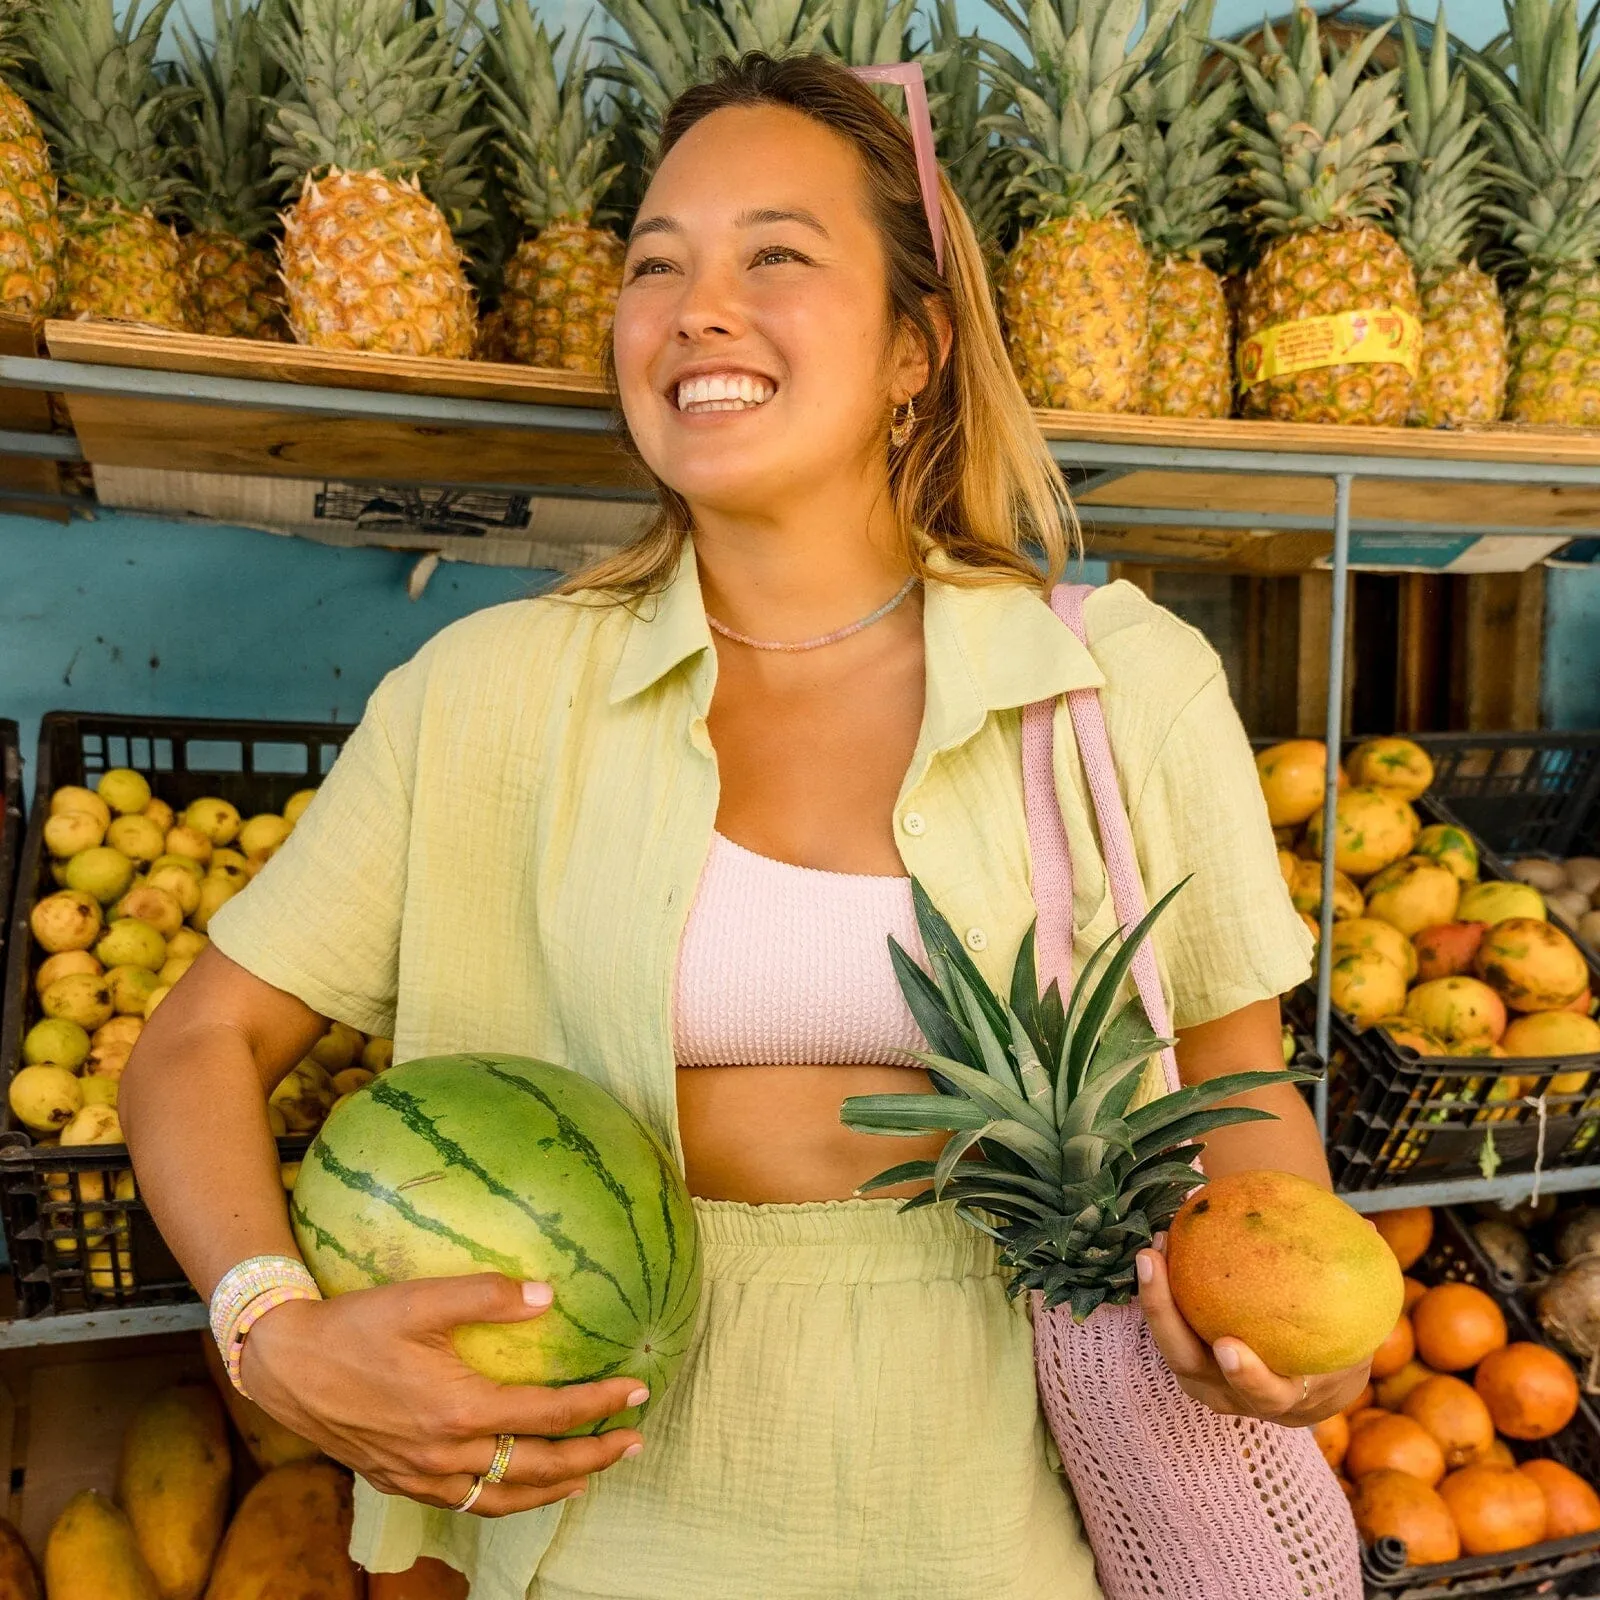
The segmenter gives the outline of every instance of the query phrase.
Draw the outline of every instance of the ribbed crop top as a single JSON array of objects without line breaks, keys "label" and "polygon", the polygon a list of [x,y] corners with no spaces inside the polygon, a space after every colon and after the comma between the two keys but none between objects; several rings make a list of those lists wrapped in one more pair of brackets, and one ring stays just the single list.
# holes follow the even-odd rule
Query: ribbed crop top
[{"label": "ribbed crop top", "polygon": [[890,934],[920,963],[925,954],[914,916],[909,878],[839,873],[796,866],[754,853],[715,833],[680,947],[676,972],[674,1043],[679,1066],[837,1064],[914,1065],[906,1051],[927,1048],[894,976],[887,940]]}]

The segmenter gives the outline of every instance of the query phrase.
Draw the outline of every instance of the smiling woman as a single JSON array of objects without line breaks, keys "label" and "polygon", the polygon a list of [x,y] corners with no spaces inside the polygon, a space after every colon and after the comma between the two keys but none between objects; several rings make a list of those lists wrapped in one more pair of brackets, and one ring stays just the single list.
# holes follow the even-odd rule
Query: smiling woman
[{"label": "smiling woman", "polygon": [[[1281,1064],[1275,996],[1307,975],[1308,941],[1284,891],[1254,765],[1216,657],[1199,637],[1125,584],[1092,595],[1081,643],[1046,604],[1073,535],[1067,495],[1008,365],[972,225],[943,177],[924,194],[908,132],[854,75],[826,58],[746,56],[672,104],[625,260],[611,359],[630,446],[659,491],[660,514],[642,540],[551,593],[465,618],[385,679],[315,802],[270,864],[211,923],[212,946],[153,1016],[125,1072],[121,1104],[143,1194],[194,1282],[209,1290],[244,1258],[292,1254],[262,1100],[331,1017],[394,1037],[397,1061],[472,1049],[540,1056],[604,1083],[661,1136],[693,1193],[705,1278],[694,1340],[678,1378],[637,1429],[564,1439],[638,1402],[626,1372],[555,1390],[485,1386],[453,1357],[452,1326],[543,1315],[552,1290],[489,1276],[407,1284],[273,1307],[243,1343],[243,1379],[257,1403],[361,1473],[354,1551],[374,1571],[437,1555],[470,1574],[474,1600],[1099,1600],[1093,1563],[1037,1404],[1028,1300],[1012,1297],[993,1242],[940,1203],[900,1214],[917,1181],[861,1198],[861,1183],[897,1161],[938,1155],[943,1136],[857,1133],[839,1119],[850,1097],[933,1092],[887,950],[890,936],[921,960],[910,875],[920,880],[990,984],[1004,983],[1035,915],[1021,767],[1021,708],[1055,701],[1054,781],[1072,861],[1072,918],[1078,967],[1117,924],[1064,694],[1100,690],[1143,877],[1158,889],[1194,877],[1157,936],[1186,1081]],[[1275,1375],[1235,1339],[1205,1347],[1171,1307],[1159,1254],[1145,1251],[1145,1313],[1184,1387],[1211,1407],[1305,1424],[1342,1409],[1366,1374]],[[1328,1181],[1310,1116],[1287,1083],[1251,1097],[1282,1120],[1218,1131],[1204,1152],[1208,1171],[1268,1165]]]}]

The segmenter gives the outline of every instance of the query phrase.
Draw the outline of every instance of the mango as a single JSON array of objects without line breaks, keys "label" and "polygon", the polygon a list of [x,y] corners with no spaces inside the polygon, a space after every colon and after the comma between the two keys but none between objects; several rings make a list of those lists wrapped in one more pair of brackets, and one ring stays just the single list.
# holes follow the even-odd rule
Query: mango
[{"label": "mango", "polygon": [[1511,918],[1533,918],[1542,920],[1547,916],[1543,896],[1532,885],[1502,880],[1490,880],[1464,889],[1455,915],[1459,921],[1480,921],[1492,925]]},{"label": "mango", "polygon": [[1400,737],[1385,737],[1362,742],[1345,757],[1344,768],[1352,784],[1379,787],[1395,791],[1408,801],[1418,798],[1433,782],[1434,766],[1426,751],[1414,742]]},{"label": "mango", "polygon": [[214,1340],[205,1338],[202,1343],[207,1369],[234,1426],[256,1466],[264,1471],[293,1462],[323,1459],[318,1446],[295,1434],[239,1392],[228,1378]]},{"label": "mango", "polygon": [[1406,982],[1403,970],[1373,950],[1351,952],[1332,961],[1330,991],[1333,1004],[1348,1015],[1356,1027],[1363,1029],[1402,1010],[1406,996]]},{"label": "mango", "polygon": [[343,1470],[324,1462],[295,1462],[270,1471],[247,1493],[226,1533],[204,1600],[270,1600],[273,1596],[314,1597],[318,1600],[361,1600],[364,1579],[348,1555],[352,1516],[351,1478]]},{"label": "mango", "polygon": [[1460,881],[1448,867],[1420,856],[1410,855],[1381,870],[1369,880],[1365,888],[1367,916],[1389,923],[1409,938],[1427,927],[1448,922],[1454,918],[1461,891]]},{"label": "mango", "polygon": [[[1371,787],[1353,787],[1342,792],[1336,801],[1335,836],[1333,844],[1335,866],[1358,882],[1409,854],[1421,828],[1411,805],[1395,791]],[[1306,841],[1310,855],[1320,856],[1322,852],[1322,812],[1313,813],[1308,823]]]},{"label": "mango", "polygon": [[84,1490],[68,1501],[49,1532],[44,1564],[48,1600],[162,1600],[154,1578],[140,1552],[129,1519],[110,1500],[93,1490]]},{"label": "mango", "polygon": [[1416,963],[1415,976],[1421,981],[1470,974],[1481,942],[1490,924],[1477,921],[1454,921],[1424,928],[1413,935]]},{"label": "mango", "polygon": [[1391,1038],[1396,1045],[1409,1049],[1422,1056],[1442,1056],[1449,1053],[1443,1042],[1408,1018],[1403,1015],[1381,1019],[1375,1026]]},{"label": "mango", "polygon": [[1588,984],[1588,967],[1580,950],[1566,934],[1546,921],[1530,917],[1512,917],[1492,925],[1475,957],[1475,970],[1515,1011],[1530,1012],[1563,1010],[1581,995]]},{"label": "mango", "polygon": [[1259,1169],[1222,1175],[1194,1192],[1176,1215],[1168,1233],[1167,1264],[1174,1299],[1182,1315],[1208,1345],[1227,1335],[1244,1341],[1273,1372],[1291,1376],[1339,1371],[1367,1360],[1392,1332],[1401,1313],[1404,1291],[1400,1263],[1378,1232],[1346,1203],[1308,1179],[1287,1173]]},{"label": "mango", "polygon": [[43,1600],[40,1574],[26,1543],[17,1528],[4,1518],[0,1518],[0,1600]]},{"label": "mango", "polygon": [[223,1404],[212,1387],[191,1384],[168,1387],[150,1396],[135,1412],[123,1436],[116,1495],[131,1523],[138,1547],[155,1579],[161,1600],[200,1600],[226,1525],[231,1472]]},{"label": "mango", "polygon": [[1499,995],[1486,984],[1475,978],[1457,976],[1421,983],[1410,992],[1404,1003],[1404,1014],[1451,1047],[1465,1044],[1496,1043],[1505,1031],[1507,1019],[1505,1007]]},{"label": "mango", "polygon": [[1322,804],[1326,786],[1327,746],[1316,740],[1294,740],[1278,744],[1260,752],[1256,757],[1258,776],[1267,806],[1270,821],[1274,827],[1298,825],[1308,820]]},{"label": "mango", "polygon": [[1389,923],[1365,916],[1335,922],[1331,942],[1335,959],[1354,951],[1368,950],[1374,951],[1402,969],[1408,981],[1416,976],[1417,956],[1410,940]]},{"label": "mango", "polygon": [[1600,1054],[1600,1025],[1590,1018],[1565,1011],[1544,1011],[1519,1016],[1513,1020],[1502,1037],[1501,1044],[1509,1056],[1533,1057]]},{"label": "mango", "polygon": [[[1321,914],[1321,861],[1303,860],[1297,863],[1290,889],[1292,903],[1296,909],[1314,918]],[[1356,918],[1363,915],[1363,894],[1346,875],[1336,869],[1334,875],[1334,916],[1336,920]]]},{"label": "mango", "polygon": [[1479,874],[1479,858],[1476,844],[1466,831],[1452,824],[1433,824],[1423,828],[1413,848],[1413,853],[1425,857],[1449,868],[1465,886],[1474,883]]}]

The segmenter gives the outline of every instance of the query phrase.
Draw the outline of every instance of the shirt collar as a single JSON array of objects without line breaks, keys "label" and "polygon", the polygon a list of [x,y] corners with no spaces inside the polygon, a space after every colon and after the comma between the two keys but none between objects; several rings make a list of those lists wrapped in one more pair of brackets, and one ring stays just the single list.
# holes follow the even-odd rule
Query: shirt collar
[{"label": "shirt collar", "polygon": [[[939,574],[956,570],[958,564],[940,549],[927,553],[934,580],[925,587],[924,618],[927,663],[924,736],[931,749],[948,748],[977,732],[991,711],[1015,708],[1074,689],[1101,686],[1105,680],[1088,650],[1052,612],[1036,587],[1017,581],[968,585],[937,581]],[[633,618],[610,687],[609,702],[615,705],[649,688],[689,658],[712,648],[692,540],[686,540],[676,575],[663,590],[646,598]]]}]

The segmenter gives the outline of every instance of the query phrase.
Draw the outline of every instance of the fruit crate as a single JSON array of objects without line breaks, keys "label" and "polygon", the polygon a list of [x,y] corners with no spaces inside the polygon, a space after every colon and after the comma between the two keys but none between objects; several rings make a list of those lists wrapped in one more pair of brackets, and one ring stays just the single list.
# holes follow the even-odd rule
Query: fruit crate
[{"label": "fruit crate", "polygon": [[18,726],[14,721],[0,719],[0,970],[3,970],[7,931],[25,820],[22,780],[22,762]]},{"label": "fruit crate", "polygon": [[[1591,1592],[1594,1580],[1571,1587],[1578,1574],[1600,1572],[1600,1530],[1494,1555],[1465,1557],[1453,1562],[1417,1567],[1404,1566],[1404,1547],[1394,1540],[1380,1540],[1362,1555],[1368,1600],[1436,1600],[1443,1596],[1496,1596],[1505,1599]],[[1494,1297],[1504,1312],[1511,1341],[1548,1342],[1517,1295],[1508,1293],[1487,1258],[1483,1255],[1462,1218],[1453,1210],[1435,1208],[1435,1235],[1424,1257],[1411,1270],[1412,1275],[1430,1285],[1449,1280],[1472,1284]],[[1520,1461],[1540,1456],[1554,1459],[1600,1487],[1600,1416],[1585,1395],[1571,1423],[1548,1439],[1528,1442],[1507,1441]]]},{"label": "fruit crate", "polygon": [[[90,786],[108,769],[130,767],[148,778],[156,795],[180,809],[203,795],[227,799],[245,815],[281,808],[296,790],[320,784],[353,728],[336,724],[236,719],[202,719],[54,711],[41,724],[32,815],[21,848],[0,1018],[0,1075],[7,1086],[20,1065],[22,1038],[40,1014],[32,977],[31,911],[37,899],[56,890],[42,836],[51,794],[63,784]],[[12,1116],[8,1099],[0,1119],[0,1210],[15,1277],[19,1315],[34,1316],[189,1300],[195,1295],[134,1188],[125,1146],[44,1147]],[[282,1159],[297,1160],[311,1142],[304,1135],[278,1140]]]}]

